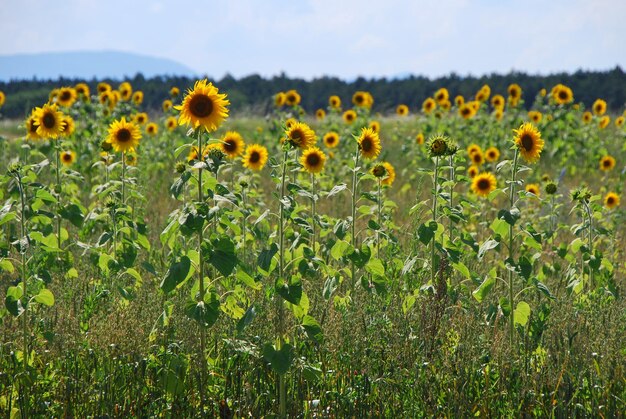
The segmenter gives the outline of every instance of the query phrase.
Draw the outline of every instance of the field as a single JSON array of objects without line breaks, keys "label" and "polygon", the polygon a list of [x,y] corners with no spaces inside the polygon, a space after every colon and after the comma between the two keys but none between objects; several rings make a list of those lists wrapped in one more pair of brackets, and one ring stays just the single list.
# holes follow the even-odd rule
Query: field
[{"label": "field", "polygon": [[349,97],[330,97],[327,109],[303,111],[297,91],[277,92],[273,111],[265,116],[229,115],[229,97],[216,86],[200,81],[193,86],[163,87],[163,112],[144,113],[141,94],[129,84],[60,87],[24,121],[0,120],[0,291],[0,412],[7,417],[518,417],[622,417],[626,408],[626,305],[623,298],[626,269],[626,214],[620,202],[626,176],[626,129],[622,112],[608,111],[606,102],[578,103],[567,85],[545,86],[532,103],[524,103],[518,84],[498,93],[485,86],[472,97],[456,97],[444,87],[388,115],[374,112],[376,98],[362,90]]}]

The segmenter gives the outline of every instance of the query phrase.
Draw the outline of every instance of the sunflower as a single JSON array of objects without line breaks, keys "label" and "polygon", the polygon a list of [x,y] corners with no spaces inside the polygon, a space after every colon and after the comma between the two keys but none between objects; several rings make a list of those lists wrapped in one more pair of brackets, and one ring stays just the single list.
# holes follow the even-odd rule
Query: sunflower
[{"label": "sunflower", "polygon": [[142,112],[134,115],[133,120],[136,124],[141,125],[148,123],[149,119],[148,115],[144,112]]},{"label": "sunflower", "polygon": [[440,104],[441,109],[445,111],[449,111],[451,107],[451,103],[448,99]]},{"label": "sunflower", "polygon": [[396,114],[399,116],[406,116],[409,114],[409,110],[408,106],[404,104],[401,104],[397,106],[396,110]]},{"label": "sunflower", "polygon": [[69,166],[73,164],[76,158],[76,154],[75,152],[70,150],[67,150],[60,153],[60,159],[62,164],[66,166]]},{"label": "sunflower", "polygon": [[447,89],[445,88],[441,88],[437,90],[433,96],[434,100],[436,100],[436,102],[440,104],[445,101],[450,99],[449,98],[449,93]]},{"label": "sunflower", "polygon": [[465,100],[463,96],[461,95],[457,95],[454,99],[455,104],[459,107],[465,103]]},{"label": "sunflower", "polygon": [[573,93],[570,88],[566,86],[561,84],[557,84],[557,85],[553,87],[551,94],[555,102],[560,105],[571,103],[573,100]]},{"label": "sunflower", "polygon": [[180,90],[179,88],[174,86],[175,87],[171,87],[170,92],[169,91],[171,97],[175,98],[176,97],[180,94]]},{"label": "sunflower", "polygon": [[503,109],[505,105],[505,100],[503,96],[498,94],[493,96],[491,100],[491,104],[494,109]]},{"label": "sunflower", "polygon": [[263,146],[256,144],[252,144],[247,146],[242,158],[243,166],[250,169],[260,171],[265,165],[267,161],[268,157],[268,153],[267,149]]},{"label": "sunflower", "polygon": [[514,83],[510,85],[509,85],[507,89],[507,90],[510,100],[515,101],[519,101],[517,100],[521,99],[522,91],[521,87],[518,84]]},{"label": "sunflower", "polygon": [[377,133],[380,133],[380,122],[375,120],[373,120],[369,122],[368,126]]},{"label": "sunflower", "polygon": [[291,128],[294,124],[298,122],[295,118],[288,118],[284,123],[285,129],[287,129]]},{"label": "sunflower", "polygon": [[474,143],[470,145],[469,145],[466,150],[469,156],[473,155],[475,153],[482,153],[482,150],[480,146]]},{"label": "sunflower", "polygon": [[121,95],[121,99],[125,101],[129,101],[131,98],[133,94],[133,90],[131,84],[128,82],[122,82],[118,87],[118,91],[119,91]]},{"label": "sunflower", "polygon": [[137,91],[132,94],[132,100],[135,105],[140,105],[143,101],[144,96],[142,91]]},{"label": "sunflower", "polygon": [[290,144],[292,148],[300,148],[305,150],[314,145],[317,139],[315,133],[307,124],[300,122],[295,122],[291,127],[286,130],[285,135],[281,142],[286,142]]},{"label": "sunflower", "polygon": [[41,138],[37,132],[38,126],[39,126],[36,121],[35,111],[33,111],[26,121],[27,137],[29,139],[33,140],[37,140],[41,139]]},{"label": "sunflower", "polygon": [[274,103],[276,107],[281,107],[285,105],[286,101],[286,96],[284,92],[279,92],[274,95]]},{"label": "sunflower", "polygon": [[146,133],[152,136],[155,136],[158,132],[158,126],[156,123],[152,122],[146,125]]},{"label": "sunflower", "polygon": [[436,108],[436,103],[434,99],[429,97],[424,101],[422,105],[422,109],[424,113],[429,114]]},{"label": "sunflower", "polygon": [[593,104],[592,107],[594,115],[603,116],[607,109],[607,102],[601,99],[597,99]]},{"label": "sunflower", "polygon": [[442,135],[435,135],[431,136],[428,142],[429,155],[432,157],[444,156],[444,155],[448,154],[449,142],[448,138]]},{"label": "sunflower", "polygon": [[542,113],[538,111],[532,110],[533,111],[529,111],[528,114],[529,119],[535,123],[537,123],[541,122],[542,118]]},{"label": "sunflower", "polygon": [[381,145],[379,135],[370,128],[362,128],[361,133],[357,140],[360,152],[363,157],[368,159],[372,159],[376,158],[379,154],[381,150]]},{"label": "sunflower", "polygon": [[325,116],[326,118],[326,111],[325,113],[324,109],[317,109],[316,112],[316,116],[317,120],[324,120]]},{"label": "sunflower", "polygon": [[341,106],[341,100],[338,95],[333,95],[329,97],[329,106],[333,109],[339,109]]},{"label": "sunflower", "polygon": [[620,205],[620,200],[619,195],[613,192],[610,192],[605,196],[604,201],[605,206],[609,209],[612,209]]},{"label": "sunflower", "polygon": [[514,141],[523,158],[529,163],[532,163],[538,160],[541,152],[544,146],[544,142],[541,138],[541,133],[530,123],[525,123],[520,126],[520,128],[514,131],[515,134]]},{"label": "sunflower", "polygon": [[109,92],[112,90],[111,85],[105,82],[99,82],[97,86],[97,90],[98,94],[100,94],[105,92]]},{"label": "sunflower", "polygon": [[484,172],[474,176],[472,180],[471,189],[473,192],[480,196],[487,197],[492,191],[496,189],[497,183],[495,176],[492,173]]},{"label": "sunflower", "polygon": [[98,94],[98,99],[101,104],[107,106],[111,109],[115,108],[116,102],[116,98],[114,94],[113,95],[111,91],[105,91]]},{"label": "sunflower", "polygon": [[491,89],[489,85],[485,84],[485,86],[484,84],[476,95],[475,99],[481,102],[487,101],[489,98],[491,94]]},{"label": "sunflower", "polygon": [[547,92],[548,91],[544,88],[542,88],[539,92],[539,94],[542,98],[546,96]]},{"label": "sunflower", "polygon": [[330,131],[324,135],[323,140],[324,144],[329,148],[336,148],[339,143],[340,139],[339,134],[333,131]]},{"label": "sunflower", "polygon": [[500,156],[500,152],[497,148],[492,146],[488,148],[485,152],[485,160],[489,162],[494,162],[498,160]]},{"label": "sunflower", "polygon": [[592,116],[591,112],[587,111],[585,111],[582,116],[582,119],[583,123],[587,124],[592,121]]},{"label": "sunflower", "polygon": [[74,87],[74,88],[79,98],[88,100],[90,96],[90,91],[89,86],[85,83],[77,83]]},{"label": "sunflower", "polygon": [[65,137],[69,137],[70,136],[74,133],[75,129],[75,124],[74,120],[71,116],[67,115],[63,115],[62,123],[64,127],[63,131],[61,135]]},{"label": "sunflower", "polygon": [[469,102],[462,105],[461,106],[458,111],[460,116],[461,116],[465,119],[469,119],[475,116],[476,114],[475,107],[471,104],[473,103]]},{"label": "sunflower", "polygon": [[316,174],[320,173],[323,169],[326,161],[326,156],[319,148],[315,147],[310,147],[302,153],[302,155],[300,158],[300,163],[304,170],[312,174]]},{"label": "sunflower", "polygon": [[619,128],[623,126],[625,121],[625,117],[624,116],[620,116],[615,119],[615,126]]},{"label": "sunflower", "polygon": [[177,122],[175,117],[168,117],[165,123],[165,125],[168,131],[174,131],[177,125]]},{"label": "sunflower", "polygon": [[371,108],[371,107],[373,103],[373,98],[369,92],[363,91],[358,91],[353,94],[352,99],[352,103],[356,106],[360,107]]},{"label": "sunflower", "polygon": [[612,156],[608,155],[605,156],[600,159],[600,169],[603,171],[608,171],[613,170],[616,164],[616,161]]},{"label": "sunflower", "polygon": [[415,138],[416,143],[419,145],[423,145],[425,140],[424,134],[422,133],[418,133]]},{"label": "sunflower", "polygon": [[470,159],[475,166],[481,166],[484,162],[485,161],[484,158],[482,151],[477,151],[470,155]]},{"label": "sunflower", "polygon": [[114,156],[114,155],[109,153],[105,151],[101,151],[103,152],[100,152],[100,161],[106,165],[107,166],[108,166],[113,162]]},{"label": "sunflower", "polygon": [[107,140],[116,152],[123,152],[134,151],[139,144],[141,137],[141,133],[139,127],[132,122],[126,120],[123,116],[121,120],[117,120],[110,124],[108,131],[108,135]]},{"label": "sunflower", "polygon": [[6,97],[5,96],[4,92],[0,91],[0,107],[2,107],[4,105]]},{"label": "sunflower", "polygon": [[59,90],[56,96],[56,103],[61,106],[66,107],[70,107],[77,99],[77,94],[75,89],[71,87],[63,87],[59,89]]},{"label": "sunflower", "polygon": [[170,111],[173,106],[173,102],[171,100],[167,99],[165,99],[162,103],[162,108],[164,112],[166,112]]},{"label": "sunflower", "polygon": [[610,121],[610,117],[607,115],[604,116],[600,118],[599,125],[600,129],[604,129],[605,128],[609,125]]},{"label": "sunflower", "polygon": [[192,146],[188,154],[187,159],[188,162],[191,162],[195,160],[199,160],[200,156],[199,155],[198,147],[196,146]]},{"label": "sunflower", "polygon": [[215,131],[228,116],[228,110],[227,106],[231,103],[226,99],[226,94],[219,94],[219,90],[205,79],[195,83],[193,89],[189,89],[181,105],[173,107],[181,112],[179,118],[179,125],[190,124],[195,129],[202,125],[208,132]]},{"label": "sunflower", "polygon": [[469,167],[467,172],[469,177],[472,178],[474,178],[479,172],[479,168],[476,166],[473,165]]},{"label": "sunflower", "polygon": [[540,188],[538,184],[527,184],[525,188],[526,192],[530,193],[536,196],[537,197],[539,197],[540,193]]},{"label": "sunflower", "polygon": [[287,91],[285,94],[285,104],[289,106],[294,106],[299,105],[301,101],[301,97],[299,93],[295,90],[294,89]]},{"label": "sunflower", "polygon": [[351,124],[356,120],[357,116],[356,112],[353,110],[351,109],[344,112],[342,117],[345,123],[350,124]]},{"label": "sunflower", "polygon": [[216,150],[218,155],[219,153],[223,158],[225,155],[222,150],[222,144],[217,142],[213,142],[206,145],[205,146],[202,151],[202,156],[203,160],[208,160],[212,151]]},{"label": "sunflower", "polygon": [[221,149],[228,157],[232,159],[240,155],[244,152],[244,141],[241,135],[237,132],[233,131],[228,131],[230,132],[225,133],[221,140]]},{"label": "sunflower", "polygon": [[496,109],[493,114],[494,118],[498,121],[500,121],[503,117],[503,110],[499,109]]},{"label": "sunflower", "polygon": [[125,159],[125,164],[131,166],[136,166],[137,162],[137,157],[135,153],[131,152],[129,153],[127,153],[124,155]]},{"label": "sunflower", "polygon": [[56,139],[60,135],[61,135],[64,129],[63,119],[64,117],[62,113],[57,110],[57,105],[44,104],[43,108],[36,108],[35,113],[35,122],[38,126],[37,133],[40,137]]},{"label": "sunflower", "polygon": [[383,162],[382,164],[386,170],[386,174],[387,174],[386,178],[381,181],[382,185],[391,186],[393,183],[396,177],[396,173],[394,168],[391,164],[387,162]]}]

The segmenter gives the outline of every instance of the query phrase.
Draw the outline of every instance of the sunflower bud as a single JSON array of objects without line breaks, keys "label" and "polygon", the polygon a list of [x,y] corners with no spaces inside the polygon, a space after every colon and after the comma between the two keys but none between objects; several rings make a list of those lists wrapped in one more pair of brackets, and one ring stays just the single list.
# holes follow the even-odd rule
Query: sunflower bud
[{"label": "sunflower bud", "polygon": [[21,171],[22,165],[18,162],[13,162],[15,163],[11,163],[8,168],[8,172],[13,175],[17,174]]},{"label": "sunflower bud", "polygon": [[374,176],[378,178],[382,178],[386,176],[387,175],[387,171],[383,164],[378,164],[373,167],[371,172]]},{"label": "sunflower bud", "polygon": [[179,161],[175,163],[175,170],[177,173],[181,173],[185,172],[186,168],[186,163],[181,161]]},{"label": "sunflower bud", "polygon": [[102,150],[107,152],[112,150],[112,144],[107,140],[103,140],[100,145]]},{"label": "sunflower bud", "polygon": [[431,137],[429,141],[428,146],[429,153],[431,157],[443,156],[447,154],[448,150],[448,140],[446,136],[440,135],[436,135]]},{"label": "sunflower bud", "polygon": [[545,185],[544,189],[546,193],[546,194],[551,195],[555,194],[557,190],[557,185],[553,182],[549,182]]}]

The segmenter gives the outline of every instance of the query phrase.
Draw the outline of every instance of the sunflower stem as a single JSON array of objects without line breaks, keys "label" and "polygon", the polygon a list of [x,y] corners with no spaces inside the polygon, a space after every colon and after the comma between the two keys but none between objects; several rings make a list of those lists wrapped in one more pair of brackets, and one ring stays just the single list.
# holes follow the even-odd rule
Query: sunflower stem
[{"label": "sunflower stem", "polygon": [[125,205],[125,176],[126,168],[125,155],[125,151],[122,151],[122,174],[121,178],[122,188],[121,187],[122,200],[121,198],[122,205]]},{"label": "sunflower stem", "polygon": [[[354,160],[355,164],[353,170],[352,188],[351,199],[351,233],[352,245],[355,250],[357,248],[355,228],[356,220],[356,206],[357,198],[356,200],[357,186],[358,181],[357,176],[357,172],[360,149],[357,142],[357,147]],[[356,272],[356,268],[354,260],[351,260],[351,290],[352,294],[354,294],[356,278],[355,279]]]},{"label": "sunflower stem", "polygon": [[[450,210],[452,210],[453,204],[453,196],[455,177],[454,156],[450,154],[449,158],[450,170],[450,181],[452,182],[450,186],[449,199],[449,204]],[[452,222],[452,218],[449,217],[449,234],[450,242],[454,241],[453,240]]]},{"label": "sunflower stem", "polygon": [[377,180],[377,186],[378,200],[377,204],[378,228],[376,231],[376,236],[377,256],[380,260],[380,230],[382,227],[382,189],[381,185],[382,181],[379,177]]},{"label": "sunflower stem", "polygon": [[[57,213],[55,216],[57,223],[56,227],[57,233],[57,245],[60,251],[61,249],[61,225],[62,219],[60,214],[61,204],[61,190],[62,188],[60,180],[60,152],[59,148],[58,141],[55,142],[56,166],[56,180],[57,202]],[[60,255],[57,255],[57,259],[60,259]]]},{"label": "sunflower stem", "polygon": [[[279,237],[279,282],[286,282],[284,276],[284,216],[285,218],[283,200],[285,196],[286,167],[288,154],[288,150],[284,150],[283,156],[281,178],[280,208]],[[280,351],[284,343],[284,304],[281,295],[275,294],[278,319],[277,326],[277,334],[278,350]],[[279,374],[279,416],[285,419],[287,410],[286,403],[286,389],[285,374]]]},{"label": "sunflower stem", "polygon": [[316,253],[316,192],[317,194],[316,187],[316,179],[315,174],[311,173],[312,191],[312,231],[313,229],[312,238],[312,244],[314,256]]},{"label": "sunflower stem", "polygon": [[[585,210],[588,220],[588,239],[589,255],[593,257],[593,229],[592,212],[586,200],[583,200]],[[589,264],[589,291],[593,285],[594,278],[593,271],[591,264]]]},{"label": "sunflower stem", "polygon": [[[433,177],[433,204],[432,209],[433,221],[436,227],[437,219],[437,210],[438,188],[438,178],[439,160],[439,156],[435,156],[435,163]],[[431,284],[435,283],[436,266],[435,265],[435,237],[433,237],[431,244]]]},{"label": "sunflower stem", "polygon": [[[205,357],[206,340],[204,324],[200,323],[200,360],[201,366],[200,395],[200,407],[201,415],[204,416],[205,397],[204,390],[204,385],[207,373],[207,369]],[[204,287],[204,268],[202,247],[203,241],[204,222],[198,231],[198,251],[199,259],[198,263],[199,277],[199,302],[204,301],[205,290]],[[198,204],[201,205],[204,199],[203,195],[202,176],[203,169],[201,165],[198,169]],[[201,130],[198,130],[198,136],[197,141],[200,159],[201,158],[202,140]]]},{"label": "sunflower stem", "polygon": [[[28,362],[28,306],[27,283],[27,261],[26,254],[27,248],[23,245],[27,243],[25,211],[26,201],[24,186],[22,180],[21,171],[16,173],[18,187],[20,195],[20,226],[21,232],[20,249],[21,261],[22,281],[23,301],[22,305],[25,311],[22,314],[23,348],[23,355],[22,360],[24,373],[26,373]],[[20,387],[23,392],[24,407],[27,409],[24,413],[26,418],[28,415],[28,385],[25,385]]]},{"label": "sunflower stem", "polygon": [[[508,273],[509,299],[511,310],[509,317],[510,331],[510,345],[513,349],[514,342],[515,330],[513,310],[514,305],[513,272],[509,268]],[[514,205],[517,169],[518,165],[518,157],[519,151],[516,146],[515,151],[510,188],[509,203],[509,210],[511,211]],[[508,248],[509,252],[509,259],[513,264],[513,247],[514,237],[513,224],[509,223],[509,244]]]}]

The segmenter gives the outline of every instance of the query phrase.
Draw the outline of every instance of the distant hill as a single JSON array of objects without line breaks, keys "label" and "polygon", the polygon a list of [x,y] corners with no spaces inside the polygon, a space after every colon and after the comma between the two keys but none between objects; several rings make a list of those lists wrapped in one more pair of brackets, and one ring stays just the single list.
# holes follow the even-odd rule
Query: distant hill
[{"label": "distant hill", "polygon": [[123,79],[130,78],[140,73],[146,77],[163,76],[192,76],[196,73],[192,69],[172,60],[131,53],[110,51],[87,51],[83,52],[64,52],[8,55],[0,56],[0,80],[7,81],[14,79],[22,80],[36,78],[40,80],[45,79],[71,78],[90,79]]}]

